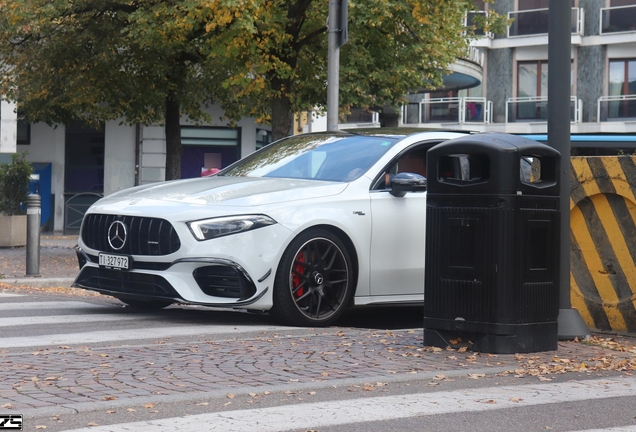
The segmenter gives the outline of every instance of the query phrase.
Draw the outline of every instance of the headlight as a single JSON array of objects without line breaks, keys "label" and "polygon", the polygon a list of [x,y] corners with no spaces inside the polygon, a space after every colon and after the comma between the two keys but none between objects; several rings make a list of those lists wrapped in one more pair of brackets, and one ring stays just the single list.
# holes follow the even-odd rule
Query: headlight
[{"label": "headlight", "polygon": [[251,230],[275,224],[277,222],[265,215],[245,215],[243,216],[235,216],[215,218],[208,219],[189,222],[187,224],[196,239],[202,241]]}]

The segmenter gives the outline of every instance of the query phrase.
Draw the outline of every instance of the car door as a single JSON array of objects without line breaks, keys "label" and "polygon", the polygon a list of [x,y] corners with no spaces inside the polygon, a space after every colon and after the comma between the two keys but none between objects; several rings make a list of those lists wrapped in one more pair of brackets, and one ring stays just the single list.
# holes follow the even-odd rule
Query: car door
[{"label": "car door", "polygon": [[414,296],[405,300],[423,299],[424,281],[425,220],[426,214],[426,192],[410,192],[401,197],[392,195],[390,182],[393,175],[403,172],[410,172],[426,176],[426,151],[436,143],[427,142],[409,147],[395,159],[379,174],[370,190],[372,225],[370,261],[370,295],[375,296]]}]

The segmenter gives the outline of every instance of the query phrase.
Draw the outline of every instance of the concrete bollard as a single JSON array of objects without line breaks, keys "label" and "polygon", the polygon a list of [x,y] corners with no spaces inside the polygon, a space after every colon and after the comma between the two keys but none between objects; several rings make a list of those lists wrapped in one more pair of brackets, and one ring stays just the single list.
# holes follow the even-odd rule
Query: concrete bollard
[{"label": "concrete bollard", "polygon": [[39,268],[40,266],[40,232],[41,210],[41,197],[36,194],[29,194],[27,198],[27,231],[26,254],[26,276],[40,276]]}]

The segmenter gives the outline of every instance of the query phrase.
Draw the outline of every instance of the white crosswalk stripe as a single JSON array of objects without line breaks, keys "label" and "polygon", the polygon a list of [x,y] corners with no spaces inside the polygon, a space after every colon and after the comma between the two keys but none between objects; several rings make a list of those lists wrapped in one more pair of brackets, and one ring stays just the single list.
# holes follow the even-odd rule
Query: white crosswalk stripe
[{"label": "white crosswalk stripe", "polygon": [[[289,330],[289,327],[254,325],[243,325],[215,323],[214,325],[201,324],[197,325],[183,325],[177,326],[168,324],[150,329],[146,328],[129,328],[122,332],[116,332],[109,330],[90,331],[67,333],[56,333],[51,328],[51,334],[14,337],[0,337],[0,345],[4,348],[21,348],[64,344],[65,345],[116,342],[185,336],[206,335],[235,334],[252,332]],[[78,323],[83,324],[105,322],[130,321],[148,319],[148,314],[122,314],[118,311],[112,314],[97,314],[93,312],[97,309],[109,310],[107,306],[78,301],[42,301],[38,302],[18,302],[0,303],[0,313],[4,311],[26,311],[37,310],[40,314],[34,317],[23,316],[17,317],[0,317],[0,328],[33,325],[49,325]],[[59,310],[72,310],[80,313],[72,315],[56,315]],[[91,313],[82,314],[82,310]]]},{"label": "white crosswalk stripe", "polygon": [[13,293],[8,293],[2,292],[1,294],[0,292],[0,297],[21,297],[25,295]]},{"label": "white crosswalk stripe", "polygon": [[200,325],[176,327],[155,327],[151,329],[128,329],[124,332],[102,331],[97,331],[77,333],[69,333],[37,336],[0,338],[0,347],[9,348],[57,345],[62,343],[68,345],[126,341],[146,339],[158,339],[171,337],[203,335],[236,334],[240,333],[289,330],[289,327],[261,326],[249,326],[221,325],[215,324],[214,326]]},{"label": "white crosswalk stripe", "polygon": [[0,327],[8,327],[24,325],[66,324],[69,323],[79,323],[102,322],[114,321],[135,320],[147,318],[143,315],[134,315],[130,314],[126,315],[122,314],[93,314],[89,315],[64,315],[48,316],[22,317],[0,318]]},{"label": "white crosswalk stripe", "polygon": [[[527,407],[531,406],[617,397],[636,396],[636,377],[617,378],[515,386],[503,386],[423,393],[327,402],[287,405],[278,407],[230,411],[181,417],[78,429],[74,432],[112,432],[124,430],[131,432],[153,432],[159,430],[177,430],[181,432],[218,431],[231,432],[279,432],[291,430],[305,430],[353,423],[382,421],[419,416],[427,416],[465,412],[478,412]],[[618,430],[635,431],[635,426]]]},{"label": "white crosswalk stripe", "polygon": [[23,310],[35,310],[62,309],[67,309],[82,308],[86,309],[91,308],[104,308],[104,306],[84,302],[72,301],[49,301],[47,302],[42,302],[0,303],[0,311]]}]

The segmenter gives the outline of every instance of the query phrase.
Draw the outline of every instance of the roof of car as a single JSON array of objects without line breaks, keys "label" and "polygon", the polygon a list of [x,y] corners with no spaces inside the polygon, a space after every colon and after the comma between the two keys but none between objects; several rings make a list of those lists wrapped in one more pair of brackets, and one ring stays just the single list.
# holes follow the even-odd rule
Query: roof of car
[{"label": "roof of car", "polygon": [[430,128],[397,127],[385,128],[363,128],[347,130],[343,131],[353,134],[366,135],[404,136],[408,136],[416,133],[433,132],[449,132],[469,134],[474,132],[450,129]]}]

